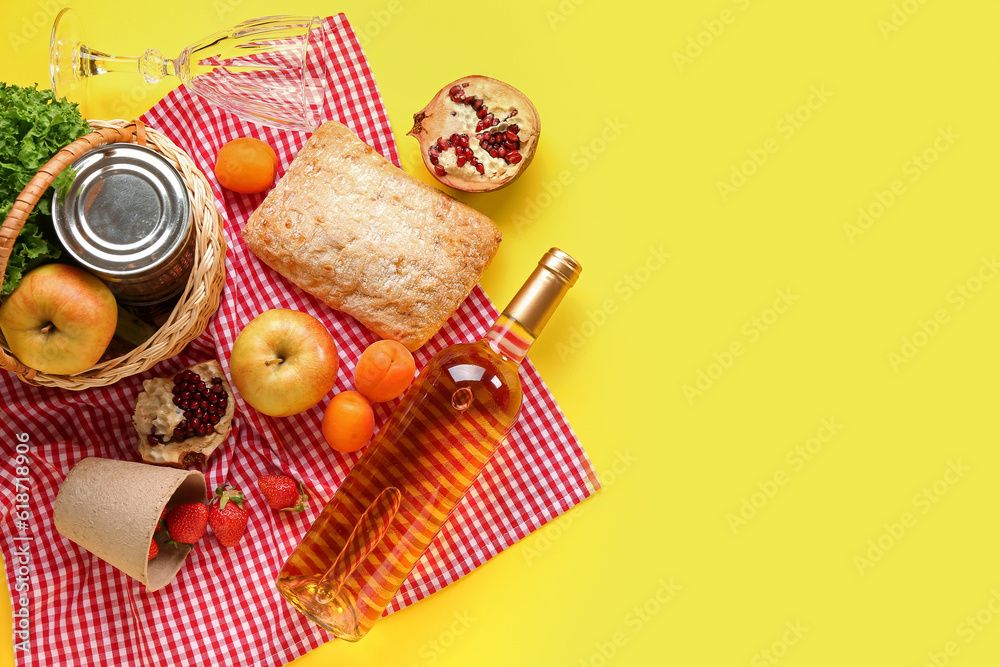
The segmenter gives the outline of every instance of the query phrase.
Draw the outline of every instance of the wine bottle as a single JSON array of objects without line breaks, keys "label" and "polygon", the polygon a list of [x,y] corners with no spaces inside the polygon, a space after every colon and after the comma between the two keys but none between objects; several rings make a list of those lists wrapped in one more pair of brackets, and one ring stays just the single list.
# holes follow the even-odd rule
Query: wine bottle
[{"label": "wine bottle", "polygon": [[517,368],[555,309],[581,272],[581,266],[569,255],[554,247],[546,255],[483,339],[477,342],[449,346],[430,359],[383,427],[281,569],[276,588],[298,610],[339,638],[355,642],[366,634],[385,609],[438,531],[514,425],[523,399]]}]

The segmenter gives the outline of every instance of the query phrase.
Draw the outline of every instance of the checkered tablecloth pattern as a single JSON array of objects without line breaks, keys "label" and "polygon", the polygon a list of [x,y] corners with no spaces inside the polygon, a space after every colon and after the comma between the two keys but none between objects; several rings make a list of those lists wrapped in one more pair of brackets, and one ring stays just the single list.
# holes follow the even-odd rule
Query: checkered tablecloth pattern
[{"label": "checkered tablecloth pattern", "polygon": [[[27,386],[8,373],[0,374],[0,435],[4,455],[0,461],[0,538],[15,616],[15,632],[24,609],[29,644],[14,650],[18,665],[282,665],[329,640],[330,636],[292,609],[277,593],[272,582],[278,570],[360,454],[338,455],[324,443],[318,427],[325,402],[301,415],[282,419],[265,418],[237,398],[236,432],[209,460],[205,471],[210,490],[227,481],[248,492],[251,516],[247,536],[237,548],[224,549],[209,534],[193,552],[177,578],[167,587],[154,593],[56,533],[50,516],[59,485],[72,466],[87,456],[139,460],[130,416],[142,381],[209,358],[218,358],[228,374],[228,354],[239,331],[260,312],[275,307],[300,309],[322,320],[338,343],[342,363],[335,391],[348,390],[355,360],[376,337],[348,316],[332,310],[261,264],[240,240],[240,229],[264,195],[246,196],[220,190],[211,174],[215,154],[225,142],[240,136],[258,136],[275,148],[284,171],[307,135],[252,126],[178,88],[141,118],[170,137],[208,174],[223,215],[228,244],[227,281],[220,309],[205,332],[179,356],[113,386],[79,393]],[[592,466],[555,401],[528,360],[522,366],[525,400],[519,423],[400,590],[388,611],[398,610],[446,586],[594,492],[600,486]],[[388,159],[399,164],[392,133],[373,76],[345,16],[327,18],[331,92],[326,117],[343,122]],[[481,338],[498,313],[478,286],[442,331],[414,355],[419,369],[444,346]],[[256,492],[256,477],[280,471],[306,481],[313,499],[302,515],[271,512]],[[14,456],[19,437],[27,440],[27,461],[19,467]],[[384,424],[393,404],[376,405],[377,424]]]}]

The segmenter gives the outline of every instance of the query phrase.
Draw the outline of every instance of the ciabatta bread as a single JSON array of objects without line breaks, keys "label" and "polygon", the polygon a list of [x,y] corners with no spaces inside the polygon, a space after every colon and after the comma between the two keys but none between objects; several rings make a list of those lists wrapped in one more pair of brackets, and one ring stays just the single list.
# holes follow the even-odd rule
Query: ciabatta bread
[{"label": "ciabatta bread", "polygon": [[494,256],[502,236],[494,223],[486,216],[396,168],[340,123],[326,122],[309,139],[281,179],[249,219],[241,234],[251,251],[266,264],[326,304],[351,315],[381,337],[397,340],[413,352],[431,338],[460,306]]}]

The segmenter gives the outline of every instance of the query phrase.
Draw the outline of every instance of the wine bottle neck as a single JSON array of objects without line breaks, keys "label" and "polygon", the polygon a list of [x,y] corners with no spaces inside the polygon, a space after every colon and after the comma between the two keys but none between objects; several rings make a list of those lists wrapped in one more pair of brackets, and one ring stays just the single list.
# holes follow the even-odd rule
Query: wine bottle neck
[{"label": "wine bottle neck", "polygon": [[569,289],[576,281],[582,269],[577,261],[557,248],[552,248],[542,259],[531,275],[505,309],[485,339],[492,348],[506,357],[519,364]]},{"label": "wine bottle neck", "polygon": [[484,338],[485,342],[497,353],[517,364],[522,362],[536,337],[529,332],[517,321],[505,314],[501,314]]}]

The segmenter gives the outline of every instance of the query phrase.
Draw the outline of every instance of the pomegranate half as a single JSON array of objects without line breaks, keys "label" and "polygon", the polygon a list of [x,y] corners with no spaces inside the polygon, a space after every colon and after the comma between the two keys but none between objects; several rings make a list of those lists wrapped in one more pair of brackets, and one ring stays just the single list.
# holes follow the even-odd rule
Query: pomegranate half
[{"label": "pomegranate half", "polygon": [[484,192],[499,189],[514,181],[527,167],[533,157],[540,132],[540,120],[537,110],[521,91],[501,81],[474,74],[455,81],[442,88],[427,106],[414,116],[414,127],[408,134],[419,140],[423,162],[430,172],[444,185],[466,192]]}]

